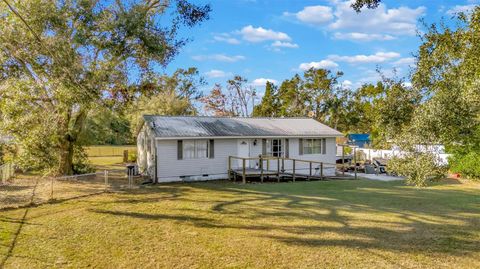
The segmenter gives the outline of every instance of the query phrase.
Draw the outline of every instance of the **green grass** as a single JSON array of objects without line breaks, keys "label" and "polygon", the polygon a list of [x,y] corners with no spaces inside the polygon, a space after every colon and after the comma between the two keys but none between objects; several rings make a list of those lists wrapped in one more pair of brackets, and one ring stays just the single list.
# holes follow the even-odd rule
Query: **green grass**
[{"label": "green grass", "polygon": [[220,182],[162,185],[125,192],[100,195],[30,208],[0,212],[0,262],[5,261],[5,268],[42,268],[59,267],[132,268],[323,268],[480,268],[480,185],[476,183],[456,184],[452,182],[443,182],[424,189],[404,186],[402,182],[380,182],[360,180],[355,181],[301,182],[293,183],[240,185],[227,182]]}]

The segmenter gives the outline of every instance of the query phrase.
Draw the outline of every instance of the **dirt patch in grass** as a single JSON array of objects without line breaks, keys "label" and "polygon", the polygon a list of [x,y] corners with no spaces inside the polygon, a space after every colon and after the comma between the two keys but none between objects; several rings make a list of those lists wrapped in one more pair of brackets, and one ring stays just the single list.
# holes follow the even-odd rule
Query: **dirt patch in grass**
[{"label": "dirt patch in grass", "polygon": [[[24,209],[0,212],[0,259],[5,258],[14,239],[15,245],[5,262],[5,268],[86,267],[115,268],[145,267],[176,268],[222,268],[227,267],[246,268],[377,268],[480,268],[480,198],[477,183],[450,184],[446,181],[424,189],[404,186],[401,182],[359,181],[303,182],[291,183],[242,185],[225,182],[170,184],[115,193],[111,193],[32,208],[23,220]],[[21,232],[14,236],[20,221],[23,225]]]}]

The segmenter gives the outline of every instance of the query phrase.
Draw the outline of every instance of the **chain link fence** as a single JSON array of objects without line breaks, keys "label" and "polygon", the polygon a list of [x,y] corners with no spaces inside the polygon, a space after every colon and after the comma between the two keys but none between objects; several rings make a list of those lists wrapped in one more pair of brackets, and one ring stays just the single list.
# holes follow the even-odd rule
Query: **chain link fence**
[{"label": "chain link fence", "polygon": [[88,196],[105,192],[133,188],[140,185],[144,181],[143,177],[135,176],[128,176],[126,170],[106,170],[101,172],[79,175],[56,177],[26,176],[10,179],[6,184],[0,185],[0,209],[21,207],[33,204],[41,204],[52,201],[59,201]]}]

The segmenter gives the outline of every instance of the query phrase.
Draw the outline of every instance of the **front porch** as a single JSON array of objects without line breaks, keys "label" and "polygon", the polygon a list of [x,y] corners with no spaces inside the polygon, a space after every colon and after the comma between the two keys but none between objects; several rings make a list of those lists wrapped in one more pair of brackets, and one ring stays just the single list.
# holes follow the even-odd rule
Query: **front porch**
[{"label": "front porch", "polygon": [[275,180],[278,182],[289,180],[293,181],[300,180],[325,180],[325,169],[336,171],[336,164],[327,163],[309,160],[296,159],[283,157],[260,156],[258,157],[247,157],[229,156],[228,161],[228,174],[229,180],[237,181],[240,178],[243,184],[247,183],[247,179],[253,180],[258,180],[263,183],[266,180]]}]

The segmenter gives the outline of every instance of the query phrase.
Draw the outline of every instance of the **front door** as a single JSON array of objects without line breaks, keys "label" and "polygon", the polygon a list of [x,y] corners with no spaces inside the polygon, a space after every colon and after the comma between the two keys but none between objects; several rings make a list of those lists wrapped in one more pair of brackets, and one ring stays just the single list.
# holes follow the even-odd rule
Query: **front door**
[{"label": "front door", "polygon": [[[238,139],[237,146],[237,153],[238,157],[241,157],[246,158],[250,157],[250,141],[247,139]],[[240,159],[238,159],[238,166],[241,170],[242,166],[242,160]],[[245,163],[246,168],[250,167],[249,166],[249,162],[247,159]]]}]

